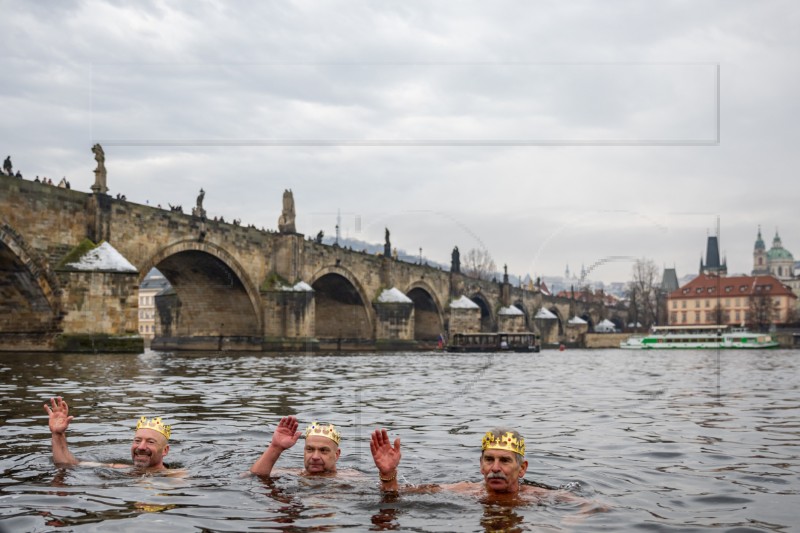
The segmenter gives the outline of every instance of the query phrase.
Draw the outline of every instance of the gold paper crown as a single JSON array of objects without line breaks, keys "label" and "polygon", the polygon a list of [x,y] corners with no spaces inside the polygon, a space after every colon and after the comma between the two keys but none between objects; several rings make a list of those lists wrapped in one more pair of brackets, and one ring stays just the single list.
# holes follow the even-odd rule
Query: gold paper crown
[{"label": "gold paper crown", "polygon": [[333,424],[323,425],[316,421],[314,421],[306,428],[304,436],[306,439],[310,436],[320,436],[328,438],[334,441],[338,446],[340,442],[341,436],[340,432],[335,427]]},{"label": "gold paper crown", "polygon": [[161,417],[155,417],[151,419],[147,419],[144,415],[139,420],[136,426],[135,430],[144,429],[150,429],[158,432],[163,435],[169,440],[171,433],[171,425],[164,425],[162,422]]},{"label": "gold paper crown", "polygon": [[510,431],[499,437],[496,437],[491,431],[486,433],[482,440],[482,450],[492,449],[505,450],[511,451],[518,454],[524,458],[525,450],[524,438],[520,437],[518,440]]}]

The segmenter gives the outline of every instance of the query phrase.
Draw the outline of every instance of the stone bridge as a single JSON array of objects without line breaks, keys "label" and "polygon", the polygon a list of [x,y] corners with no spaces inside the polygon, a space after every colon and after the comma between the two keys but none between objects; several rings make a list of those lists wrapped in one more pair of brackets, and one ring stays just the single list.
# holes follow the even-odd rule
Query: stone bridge
[{"label": "stone bridge", "polygon": [[[95,187],[87,193],[0,175],[0,350],[141,351],[142,341],[137,332],[138,286],[153,266],[163,273],[174,289],[157,300],[159,322],[152,348],[199,350],[330,350],[423,349],[435,346],[439,336],[461,331],[537,331],[551,344],[571,340],[582,331],[567,324],[570,317],[579,315],[592,324],[613,316],[617,311],[511,286],[507,280],[481,281],[453,272],[315,242],[293,232],[265,231],[113,198]],[[99,268],[75,270],[70,260],[104,240],[134,267],[126,271]],[[557,318],[535,319],[542,307]],[[465,295],[469,305],[450,305]]]}]

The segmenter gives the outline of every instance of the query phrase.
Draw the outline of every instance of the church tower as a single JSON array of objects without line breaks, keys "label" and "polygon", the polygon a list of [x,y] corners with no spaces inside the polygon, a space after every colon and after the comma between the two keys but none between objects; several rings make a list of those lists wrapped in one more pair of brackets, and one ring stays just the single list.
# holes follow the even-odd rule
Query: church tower
[{"label": "church tower", "polygon": [[767,254],[765,244],[762,237],[760,225],[759,225],[757,237],[754,247],[753,256],[753,267],[752,276],[769,274],[769,266],[767,260]]},{"label": "church tower", "polygon": [[725,260],[720,261],[719,244],[718,236],[709,236],[707,242],[707,247],[705,261],[704,263],[701,257],[700,268],[700,274],[703,274],[723,277],[727,275],[727,265]]},{"label": "church tower", "polygon": [[781,280],[791,279],[794,274],[794,259],[792,254],[782,246],[782,242],[776,229],[776,231],[771,249],[767,253],[767,262],[769,269],[769,273]]}]

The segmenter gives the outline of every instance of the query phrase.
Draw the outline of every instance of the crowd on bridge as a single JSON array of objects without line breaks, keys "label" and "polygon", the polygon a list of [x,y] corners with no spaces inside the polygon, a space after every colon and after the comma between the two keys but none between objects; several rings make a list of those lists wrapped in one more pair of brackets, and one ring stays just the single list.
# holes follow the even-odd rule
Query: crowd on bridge
[{"label": "crowd on bridge", "polygon": [[[13,164],[11,160],[11,156],[9,154],[4,161],[2,168],[2,174],[10,177],[14,177],[20,179],[24,179],[20,170],[18,168],[15,173],[13,169]],[[33,181],[39,183],[54,186],[56,185],[50,178],[46,177],[41,178],[37,175]],[[57,186],[61,188],[71,189],[71,183],[63,176],[61,180],[57,185]]]}]

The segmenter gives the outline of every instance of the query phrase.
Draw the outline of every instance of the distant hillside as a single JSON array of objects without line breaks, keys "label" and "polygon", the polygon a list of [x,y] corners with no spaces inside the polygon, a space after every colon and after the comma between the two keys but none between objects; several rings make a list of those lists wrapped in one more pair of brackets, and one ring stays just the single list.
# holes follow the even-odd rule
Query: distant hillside
[{"label": "distant hillside", "polygon": [[[370,254],[382,254],[384,250],[384,245],[368,243],[357,239],[347,238],[339,238],[339,246],[357,251],[364,251]],[[398,260],[415,264],[419,263],[419,255],[410,254],[404,250],[397,248]],[[430,266],[439,268],[443,270],[449,270],[450,266],[423,257],[424,263]],[[335,241],[334,237],[325,236],[322,243],[328,245],[333,245]]]}]

